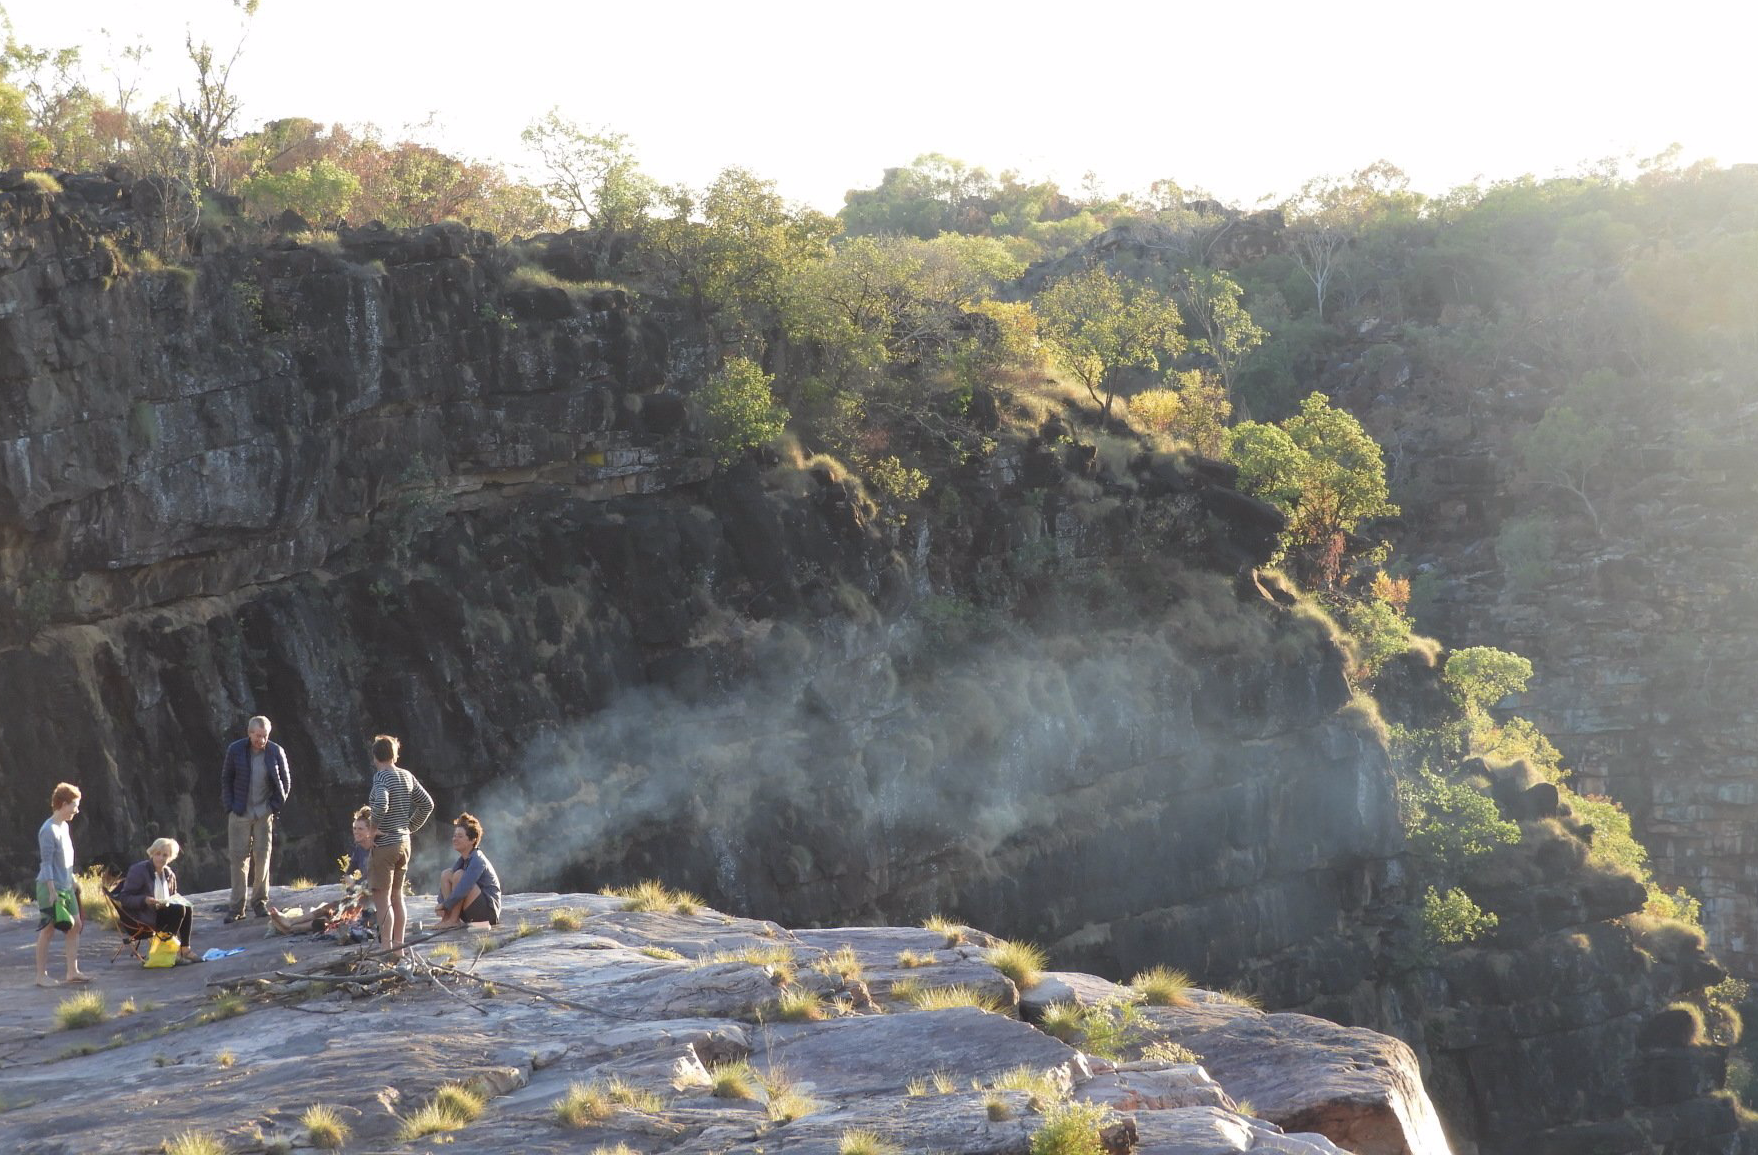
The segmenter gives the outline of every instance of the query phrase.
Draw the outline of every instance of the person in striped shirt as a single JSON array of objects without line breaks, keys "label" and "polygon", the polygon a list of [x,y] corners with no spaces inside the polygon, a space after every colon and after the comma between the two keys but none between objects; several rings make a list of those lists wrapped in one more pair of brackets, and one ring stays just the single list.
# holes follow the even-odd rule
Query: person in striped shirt
[{"label": "person in striped shirt", "polygon": [[400,949],[404,943],[406,920],[404,885],[411,854],[410,836],[424,825],[434,810],[434,800],[410,772],[396,764],[400,749],[399,739],[388,735],[377,735],[371,744],[374,767],[369,803],[377,831],[369,866],[370,889],[378,915],[380,947]]}]

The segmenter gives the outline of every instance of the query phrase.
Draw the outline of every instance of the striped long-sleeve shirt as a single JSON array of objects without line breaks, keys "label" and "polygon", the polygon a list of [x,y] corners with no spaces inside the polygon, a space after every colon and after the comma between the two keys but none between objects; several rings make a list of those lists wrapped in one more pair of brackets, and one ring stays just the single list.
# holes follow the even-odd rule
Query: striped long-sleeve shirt
[{"label": "striped long-sleeve shirt", "polygon": [[435,809],[433,799],[411,773],[400,767],[392,766],[375,770],[370,792],[369,803],[378,830],[375,846],[393,846],[422,827]]}]

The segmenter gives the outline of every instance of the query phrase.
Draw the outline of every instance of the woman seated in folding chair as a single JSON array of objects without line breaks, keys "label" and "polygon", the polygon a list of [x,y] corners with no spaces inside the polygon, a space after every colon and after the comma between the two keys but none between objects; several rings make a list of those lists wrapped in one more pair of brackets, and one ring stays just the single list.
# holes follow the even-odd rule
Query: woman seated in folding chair
[{"label": "woman seated in folding chair", "polygon": [[178,963],[196,963],[202,960],[189,948],[194,907],[177,892],[176,876],[168,864],[180,854],[180,844],[174,839],[161,837],[152,843],[146,859],[131,866],[116,895],[122,910],[130,917],[157,930],[175,935],[181,946]]}]

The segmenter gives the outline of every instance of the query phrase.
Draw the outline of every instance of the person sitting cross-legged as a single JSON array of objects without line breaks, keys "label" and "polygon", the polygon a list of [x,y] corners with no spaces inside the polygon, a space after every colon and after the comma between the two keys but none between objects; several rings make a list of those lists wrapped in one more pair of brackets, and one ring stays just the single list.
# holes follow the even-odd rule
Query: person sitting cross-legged
[{"label": "person sitting cross-legged", "polygon": [[469,923],[498,923],[501,904],[501,887],[495,869],[480,849],[483,829],[479,820],[467,812],[459,815],[454,821],[452,844],[459,857],[453,867],[441,874],[436,912],[440,917],[438,928],[442,929]]}]

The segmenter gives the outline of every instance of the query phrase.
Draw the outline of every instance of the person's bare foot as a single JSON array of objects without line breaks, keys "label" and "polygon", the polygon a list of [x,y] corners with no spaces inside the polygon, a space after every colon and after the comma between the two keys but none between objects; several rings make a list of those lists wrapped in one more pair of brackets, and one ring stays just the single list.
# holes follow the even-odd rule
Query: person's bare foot
[{"label": "person's bare foot", "polygon": [[36,981],[36,986],[44,988],[53,988],[60,985],[58,981],[48,974],[38,974]]},{"label": "person's bare foot", "polygon": [[91,977],[85,973],[77,971],[64,977],[64,982],[69,983],[88,983],[93,981]]}]

